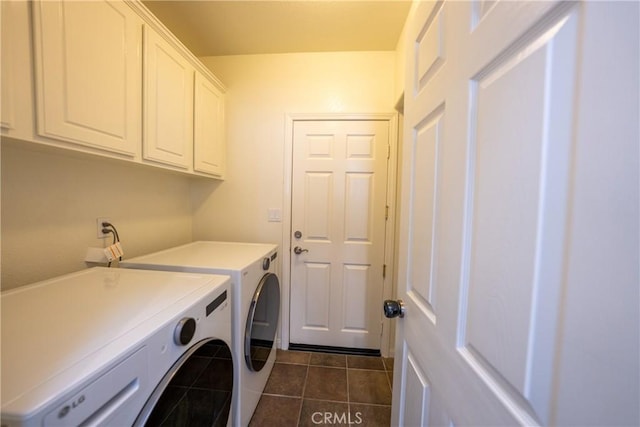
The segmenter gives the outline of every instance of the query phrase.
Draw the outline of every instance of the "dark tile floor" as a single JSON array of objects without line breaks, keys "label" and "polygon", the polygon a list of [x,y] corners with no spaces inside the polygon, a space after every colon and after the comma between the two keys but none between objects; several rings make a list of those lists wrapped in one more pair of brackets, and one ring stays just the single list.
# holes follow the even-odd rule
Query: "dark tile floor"
[{"label": "dark tile floor", "polygon": [[387,358],[278,350],[275,364],[262,396],[254,413],[250,426],[255,427],[270,427],[333,425],[344,426],[390,426],[391,391],[393,368],[393,359]]}]

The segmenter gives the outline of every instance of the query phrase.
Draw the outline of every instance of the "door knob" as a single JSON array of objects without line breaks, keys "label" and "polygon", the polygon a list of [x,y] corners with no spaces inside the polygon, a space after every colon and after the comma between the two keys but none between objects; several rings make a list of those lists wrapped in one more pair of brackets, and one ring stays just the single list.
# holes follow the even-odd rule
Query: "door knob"
[{"label": "door knob", "polygon": [[385,300],[383,304],[383,309],[385,317],[390,318],[400,317],[400,318],[404,317],[405,312],[405,308],[404,304],[402,300],[398,299],[399,300]]},{"label": "door knob", "polygon": [[294,251],[294,253],[298,255],[304,253],[304,252],[308,252],[308,249],[304,249],[298,246],[296,246],[293,251]]}]

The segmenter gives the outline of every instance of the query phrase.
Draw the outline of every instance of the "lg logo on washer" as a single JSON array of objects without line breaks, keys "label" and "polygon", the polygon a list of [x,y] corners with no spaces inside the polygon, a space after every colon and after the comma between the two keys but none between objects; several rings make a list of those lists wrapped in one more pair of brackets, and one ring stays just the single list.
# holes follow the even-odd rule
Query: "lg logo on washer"
[{"label": "lg logo on washer", "polygon": [[71,410],[76,408],[84,402],[86,398],[84,394],[83,394],[69,404],[62,407],[58,413],[58,418],[61,419],[68,415]]}]

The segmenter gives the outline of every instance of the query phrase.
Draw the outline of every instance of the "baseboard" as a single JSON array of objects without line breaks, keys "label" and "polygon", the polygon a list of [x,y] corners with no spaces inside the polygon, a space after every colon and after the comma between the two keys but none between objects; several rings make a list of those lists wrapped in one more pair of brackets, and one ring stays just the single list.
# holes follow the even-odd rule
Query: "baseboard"
[{"label": "baseboard", "polygon": [[354,355],[367,356],[376,356],[380,357],[381,353],[379,349],[367,349],[343,347],[339,347],[316,345],[303,344],[289,343],[289,350],[301,351],[316,352],[320,352],[336,354]]}]

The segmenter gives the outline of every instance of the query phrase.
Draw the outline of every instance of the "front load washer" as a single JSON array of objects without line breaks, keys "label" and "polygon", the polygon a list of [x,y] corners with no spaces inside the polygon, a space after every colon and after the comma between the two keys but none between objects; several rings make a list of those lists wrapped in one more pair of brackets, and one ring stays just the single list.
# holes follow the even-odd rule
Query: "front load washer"
[{"label": "front load washer", "polygon": [[120,265],[126,268],[132,268],[202,273],[227,274],[231,276],[231,299],[233,307],[232,320],[232,349],[234,356],[235,379],[239,391],[234,402],[234,424],[243,427],[248,425],[266,384],[275,360],[275,339],[279,317],[280,297],[280,288],[276,269],[277,245],[269,244],[200,241],[124,261]]},{"label": "front load washer", "polygon": [[0,419],[2,427],[96,425],[126,426],[137,425],[230,425],[229,413],[233,399],[233,363],[231,359],[231,311],[228,276],[113,269],[97,267],[1,293],[0,297],[2,326]]}]

